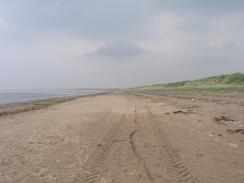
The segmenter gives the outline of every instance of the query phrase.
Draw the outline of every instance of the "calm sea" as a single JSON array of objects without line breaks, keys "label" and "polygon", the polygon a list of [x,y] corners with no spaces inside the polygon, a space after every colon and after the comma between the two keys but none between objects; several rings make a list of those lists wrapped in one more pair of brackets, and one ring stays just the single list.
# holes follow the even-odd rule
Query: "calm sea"
[{"label": "calm sea", "polygon": [[0,105],[18,103],[29,102],[35,100],[41,100],[45,99],[62,97],[69,96],[74,96],[92,94],[97,93],[102,91],[96,90],[52,90],[43,89],[39,90],[0,90]]}]

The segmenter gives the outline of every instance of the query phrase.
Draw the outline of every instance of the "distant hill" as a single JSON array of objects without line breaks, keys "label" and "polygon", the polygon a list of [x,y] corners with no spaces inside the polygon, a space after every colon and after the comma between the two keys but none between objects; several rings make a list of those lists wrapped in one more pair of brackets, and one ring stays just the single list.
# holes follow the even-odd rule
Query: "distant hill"
[{"label": "distant hill", "polygon": [[189,81],[185,81],[172,83],[164,84],[158,84],[140,87],[134,88],[138,90],[157,91],[214,91],[229,92],[231,91],[244,92],[244,74],[242,73],[235,73],[233,74],[228,74],[216,76],[209,77],[201,79]]}]

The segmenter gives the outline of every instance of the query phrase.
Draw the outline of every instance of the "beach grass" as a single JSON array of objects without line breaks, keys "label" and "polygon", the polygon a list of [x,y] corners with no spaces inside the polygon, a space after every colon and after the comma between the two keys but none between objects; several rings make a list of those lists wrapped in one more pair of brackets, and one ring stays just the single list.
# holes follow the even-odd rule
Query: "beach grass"
[{"label": "beach grass", "polygon": [[233,74],[229,74],[217,76],[214,76],[197,80],[187,81],[178,82],[165,84],[156,84],[152,85],[133,88],[135,90],[145,91],[158,92],[244,92],[244,74],[242,73],[235,73]]}]

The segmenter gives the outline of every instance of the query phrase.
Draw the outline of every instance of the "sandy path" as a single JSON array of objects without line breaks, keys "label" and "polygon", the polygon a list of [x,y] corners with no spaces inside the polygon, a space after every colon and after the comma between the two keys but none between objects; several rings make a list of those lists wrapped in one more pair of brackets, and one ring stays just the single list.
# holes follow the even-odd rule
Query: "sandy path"
[{"label": "sandy path", "polygon": [[226,183],[233,182],[244,183],[244,131],[244,109],[241,102],[243,96],[237,95],[228,98],[228,102],[219,102],[223,96],[213,95],[207,95],[197,100],[192,100],[184,95],[170,96],[138,95],[121,92],[114,92],[108,94],[85,97],[38,110],[26,112],[0,118],[0,182],[4,183],[17,182],[25,183],[42,182],[78,182],[90,183],[95,182],[127,183],[144,182],[173,182],[207,182]]}]

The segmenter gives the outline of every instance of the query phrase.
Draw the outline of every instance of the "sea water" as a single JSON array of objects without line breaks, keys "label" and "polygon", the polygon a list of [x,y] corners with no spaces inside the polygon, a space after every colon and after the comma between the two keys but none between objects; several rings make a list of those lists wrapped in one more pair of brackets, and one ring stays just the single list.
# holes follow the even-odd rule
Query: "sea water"
[{"label": "sea water", "polygon": [[97,93],[102,91],[100,90],[84,90],[76,89],[78,90],[62,89],[36,89],[34,90],[0,90],[0,105],[8,104],[21,103],[28,102],[36,100],[40,100],[54,98],[70,96],[75,96],[91,94]]}]

